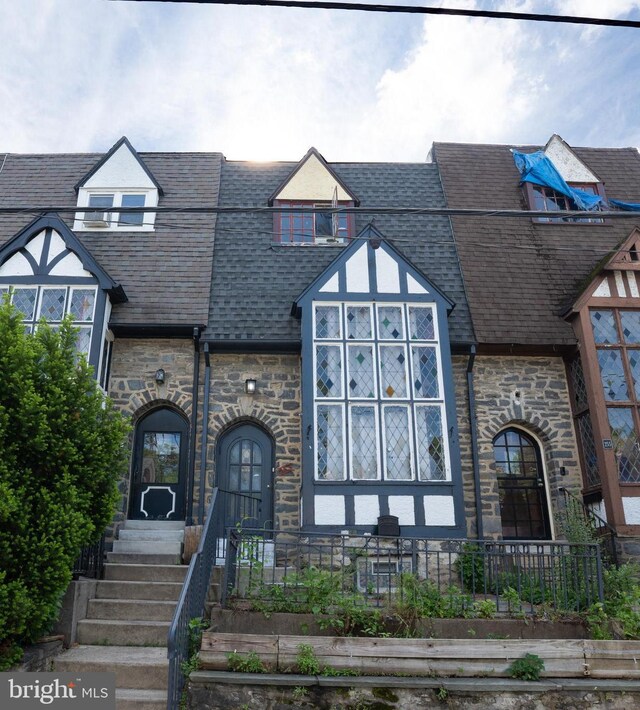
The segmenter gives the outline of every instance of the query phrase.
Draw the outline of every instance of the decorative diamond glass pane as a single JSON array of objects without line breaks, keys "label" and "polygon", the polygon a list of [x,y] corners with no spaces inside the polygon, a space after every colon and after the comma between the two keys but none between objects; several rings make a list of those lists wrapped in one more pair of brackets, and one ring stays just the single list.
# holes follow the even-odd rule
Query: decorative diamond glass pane
[{"label": "decorative diamond glass pane", "polygon": [[586,472],[587,486],[590,487],[600,485],[600,478],[595,445],[591,421],[589,412],[585,412],[577,420],[578,427]]},{"label": "decorative diamond glass pane", "polygon": [[376,420],[374,407],[355,406],[350,408],[350,434],[351,456],[351,478],[355,480],[369,480],[377,478],[377,463],[378,455],[377,451]]},{"label": "decorative diamond glass pane", "polygon": [[95,290],[91,289],[73,289],[71,298],[70,312],[74,321],[92,321],[95,301]]},{"label": "decorative diamond glass pane", "polygon": [[77,351],[83,353],[88,354],[90,347],[91,339],[91,335],[92,329],[89,327],[83,327],[79,329],[76,341],[76,347]]},{"label": "decorative diamond glass pane", "polygon": [[417,398],[439,398],[438,368],[436,348],[428,346],[412,346],[413,378],[414,396]]},{"label": "decorative diamond glass pane", "polygon": [[617,349],[610,350],[597,350],[600,368],[601,378],[606,401],[623,401],[629,399],[628,389],[623,369],[621,351]]},{"label": "decorative diamond glass pane", "polygon": [[404,339],[404,332],[402,315],[402,311],[401,307],[395,306],[379,306],[377,310],[378,316],[378,335],[380,339],[387,340],[399,340]]},{"label": "decorative diamond glass pane", "polygon": [[44,318],[49,321],[61,321],[64,315],[66,295],[66,288],[43,288],[42,293],[40,311],[40,318]]},{"label": "decorative diamond glass pane", "polygon": [[432,308],[428,307],[421,307],[409,306],[409,337],[413,340],[431,340],[435,339],[435,332],[433,314]]},{"label": "decorative diamond glass pane", "polygon": [[408,408],[396,406],[387,406],[383,410],[385,453],[385,460],[384,477],[388,480],[408,480],[412,479],[410,444],[410,432]]},{"label": "decorative diamond glass pane", "polygon": [[335,345],[316,345],[316,396],[321,397],[342,397],[342,369],[341,346]]},{"label": "decorative diamond glass pane", "polygon": [[318,405],[317,410],[317,443],[316,462],[317,476],[318,480],[345,480],[343,459],[343,436],[342,407],[338,405]]},{"label": "decorative diamond glass pane", "polygon": [[640,350],[632,349],[628,349],[626,352],[635,392],[636,398],[640,400]]},{"label": "decorative diamond glass pane", "polygon": [[619,478],[621,482],[630,482],[635,483],[640,482],[640,445],[634,428],[632,412],[630,408],[611,408],[607,410],[616,459],[618,466]]},{"label": "decorative diamond glass pane", "polygon": [[590,312],[595,342],[599,344],[603,344],[618,343],[618,338],[613,311],[609,310],[591,311]]},{"label": "decorative diamond glass pane", "polygon": [[582,366],[580,356],[576,356],[569,364],[569,369],[573,392],[574,402],[576,410],[580,410],[588,405],[586,385]]},{"label": "decorative diamond glass pane", "polygon": [[0,304],[5,297],[6,297],[9,292],[9,288],[8,287],[0,286]]},{"label": "decorative diamond glass pane", "polygon": [[423,481],[440,480],[445,480],[447,469],[443,435],[441,411],[440,406],[421,406],[415,408],[416,416],[416,430],[418,443],[419,463],[419,479]]},{"label": "decorative diamond glass pane", "polygon": [[375,386],[373,360],[373,345],[348,345],[348,383],[347,392],[349,397],[354,398],[375,398]]},{"label": "decorative diamond glass pane", "polygon": [[640,344],[640,311],[620,311],[621,324],[624,341],[630,344]]},{"label": "decorative diamond glass pane", "polygon": [[403,398],[407,397],[406,379],[406,371],[407,367],[405,346],[380,346],[381,391],[383,398]]},{"label": "decorative diamond glass pane", "polygon": [[316,323],[315,327],[316,331],[316,338],[327,339],[338,339],[341,337],[340,318],[340,306],[316,306]]},{"label": "decorative diamond glass pane", "polygon": [[347,306],[346,311],[346,318],[347,338],[356,340],[361,339],[372,339],[371,306]]},{"label": "decorative diamond glass pane", "polygon": [[12,302],[15,307],[23,316],[24,320],[33,320],[37,293],[37,288],[15,288],[12,297]]}]

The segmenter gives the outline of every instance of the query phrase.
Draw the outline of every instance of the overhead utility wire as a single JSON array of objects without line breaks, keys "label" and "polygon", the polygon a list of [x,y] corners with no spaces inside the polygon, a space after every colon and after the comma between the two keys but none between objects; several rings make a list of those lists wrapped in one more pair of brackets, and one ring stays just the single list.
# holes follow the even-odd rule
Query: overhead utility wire
[{"label": "overhead utility wire", "polygon": [[84,213],[88,211],[102,211],[111,213],[202,214],[296,214],[304,213],[389,215],[404,216],[462,216],[477,217],[538,218],[574,220],[616,219],[633,218],[640,221],[640,212],[620,210],[585,211],[569,210],[555,211],[470,208],[418,207],[315,207],[259,206],[255,207],[241,206],[153,207],[149,206],[139,207],[111,207],[101,210],[94,207],[64,206],[37,206],[0,207],[0,214],[13,214],[28,213],[45,214],[50,212],[63,213]]},{"label": "overhead utility wire", "polygon": [[640,28],[640,21],[605,18],[502,11],[433,7],[343,2],[320,0],[316,1],[308,0],[123,0],[138,2],[166,2],[200,4],[251,6],[288,7],[394,13],[440,15],[472,17],[572,24],[581,24],[605,26],[635,28]]}]

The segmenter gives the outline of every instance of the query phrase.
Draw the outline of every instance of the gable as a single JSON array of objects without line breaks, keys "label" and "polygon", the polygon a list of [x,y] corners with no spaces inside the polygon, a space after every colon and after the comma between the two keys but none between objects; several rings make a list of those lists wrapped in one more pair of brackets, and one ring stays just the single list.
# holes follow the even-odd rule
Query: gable
[{"label": "gable", "polygon": [[122,137],[109,151],[76,186],[76,190],[81,188],[88,189],[105,189],[109,188],[124,189],[146,189],[150,190],[157,189],[162,195],[162,189],[145,164],[126,137]]},{"label": "gable", "polygon": [[294,170],[271,196],[270,203],[274,200],[297,201],[316,201],[330,202],[335,199],[340,202],[351,201],[358,203],[357,198],[340,179],[316,150],[312,148],[299,163]]},{"label": "gable", "polygon": [[568,183],[596,183],[600,182],[599,178],[578,158],[574,152],[560,136],[554,134],[550,139],[544,149],[544,154],[551,160],[562,177]]}]

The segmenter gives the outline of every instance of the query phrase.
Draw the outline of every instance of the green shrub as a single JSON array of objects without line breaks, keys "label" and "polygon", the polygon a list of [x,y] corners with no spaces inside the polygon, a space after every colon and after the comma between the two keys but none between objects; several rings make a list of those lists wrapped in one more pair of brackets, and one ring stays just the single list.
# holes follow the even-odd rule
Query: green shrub
[{"label": "green shrub", "polygon": [[619,637],[626,639],[640,639],[640,568],[637,564],[627,563],[619,567],[605,570],[603,574],[604,580],[604,602],[594,604],[589,610],[586,617],[592,636],[601,639],[611,638],[613,632]]},{"label": "green shrub", "polygon": [[544,661],[536,654],[528,653],[520,659],[516,659],[509,667],[508,671],[511,676],[516,679],[528,681],[539,681],[541,673],[545,668]]},{"label": "green shrub", "polygon": [[319,675],[321,672],[321,667],[318,659],[312,646],[308,644],[300,644],[298,647],[298,653],[296,659],[296,663],[299,673],[303,675]]},{"label": "green shrub", "polygon": [[255,651],[252,651],[246,654],[240,654],[235,651],[227,655],[228,667],[230,671],[248,673],[266,673],[267,669]]},{"label": "green shrub", "polygon": [[125,439],[127,427],[122,417],[103,396],[85,359],[77,356],[75,345],[77,331],[67,321],[55,332],[42,323],[34,335],[26,335],[21,318],[5,300],[0,303],[0,479],[0,555],[2,570],[0,574],[0,669],[10,666],[15,660],[17,647],[35,640],[48,630],[57,615],[61,598],[70,581],[72,566],[81,548],[97,539],[111,520],[118,500],[117,479],[125,468]]}]

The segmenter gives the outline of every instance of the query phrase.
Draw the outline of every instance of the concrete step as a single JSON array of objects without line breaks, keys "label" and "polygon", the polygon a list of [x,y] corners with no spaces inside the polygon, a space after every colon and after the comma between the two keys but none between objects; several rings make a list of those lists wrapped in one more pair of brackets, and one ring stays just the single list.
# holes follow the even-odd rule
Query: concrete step
[{"label": "concrete step", "polygon": [[85,619],[78,622],[77,627],[77,641],[81,644],[113,646],[160,646],[166,648],[168,631],[170,626],[170,621],[152,621]]},{"label": "concrete step", "polygon": [[87,617],[88,619],[133,620],[172,621],[177,602],[171,601],[160,601],[113,599],[91,599],[88,604]]},{"label": "concrete step", "polygon": [[124,541],[144,541],[167,542],[178,542],[182,543],[184,540],[184,530],[159,530],[155,529],[149,530],[142,530],[136,529],[132,530],[124,529],[119,530],[119,540]]},{"label": "concrete step", "polygon": [[183,584],[179,582],[161,582],[100,580],[97,585],[96,598],[101,599],[123,599],[127,600],[140,599],[150,601],[178,601]]},{"label": "concrete step", "polygon": [[126,520],[123,526],[124,529],[131,530],[135,529],[140,530],[184,530],[185,526],[185,521],[160,521],[154,520],[150,521],[144,520]]},{"label": "concrete step", "polygon": [[173,582],[183,582],[189,566],[167,565],[123,564],[106,563],[104,567],[104,579],[111,580],[134,581]]},{"label": "concrete step", "polygon": [[181,565],[181,554],[155,554],[137,553],[107,552],[107,559],[109,563],[131,565]]},{"label": "concrete step", "polygon": [[163,541],[118,540],[113,542],[113,552],[118,553],[136,553],[172,555],[180,555],[182,551],[182,543],[178,541],[173,541],[169,542]]},{"label": "concrete step", "polygon": [[155,690],[166,689],[168,684],[168,663],[166,648],[80,645],[69,649],[54,659],[54,670],[61,672],[116,672],[116,686],[120,688],[151,689]]},{"label": "concrete step", "polygon": [[150,690],[142,690],[124,689],[116,688],[116,706],[117,710],[166,710],[167,702],[167,695],[166,691]]}]

